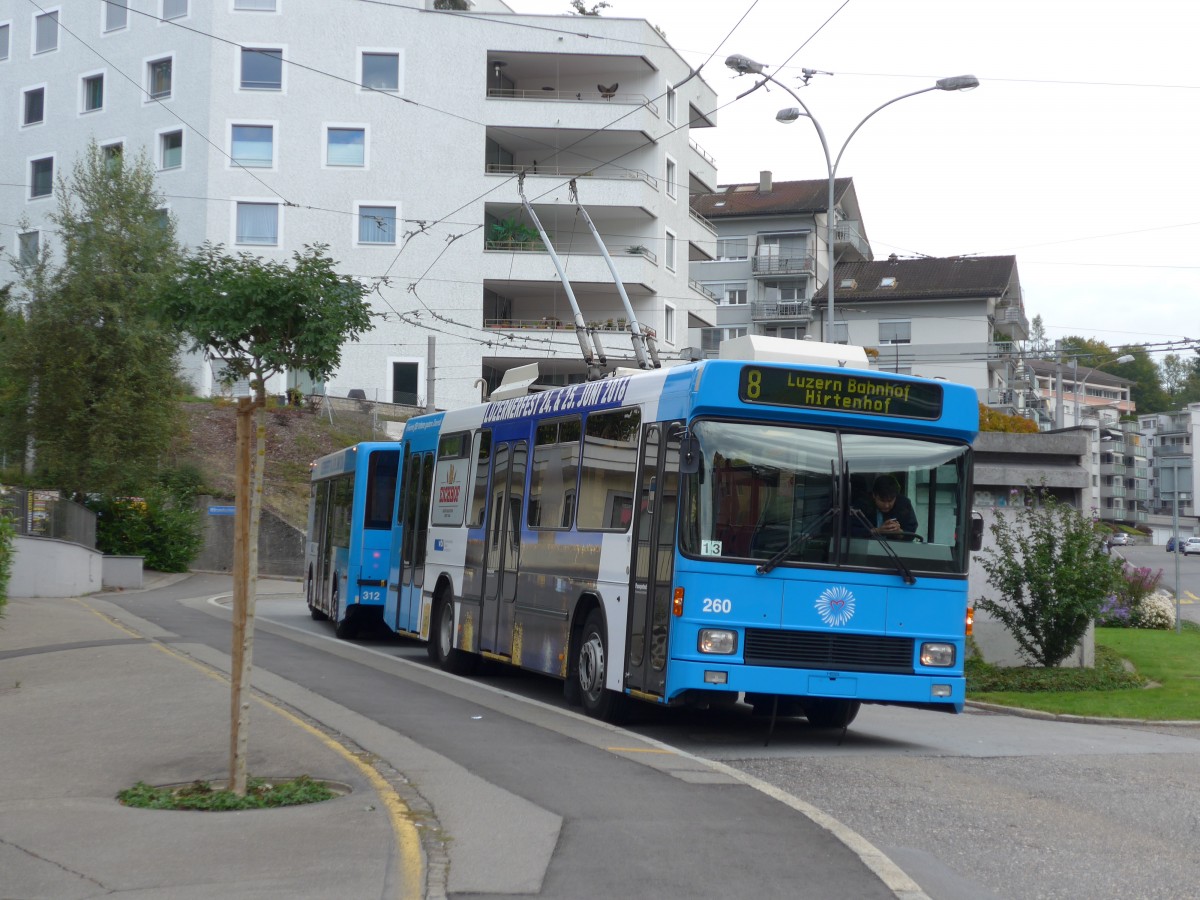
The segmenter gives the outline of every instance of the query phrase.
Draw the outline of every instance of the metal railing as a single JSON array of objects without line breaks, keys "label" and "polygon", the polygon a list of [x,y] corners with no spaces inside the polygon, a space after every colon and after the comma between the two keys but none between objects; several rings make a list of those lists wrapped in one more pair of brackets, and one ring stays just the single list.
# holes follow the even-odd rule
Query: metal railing
[{"label": "metal railing", "polygon": [[811,301],[778,301],[774,302],[751,302],[751,316],[753,320],[806,320],[811,319],[812,311]]},{"label": "metal railing", "polygon": [[511,175],[523,173],[530,176],[542,176],[558,178],[592,178],[608,180],[640,180],[658,191],[659,181],[643,170],[617,167],[604,167],[584,168],[536,164],[519,164],[487,163],[486,168],[487,174],[498,174]]},{"label": "metal railing", "polygon": [[717,237],[717,230],[714,224],[698,213],[693,209],[689,208],[689,213],[691,218],[700,225],[714,237]]},{"label": "metal railing", "polygon": [[[529,252],[544,253],[548,252],[540,239],[528,241],[496,240],[487,239],[485,243],[485,251],[508,252]],[[633,245],[623,248],[608,248],[610,255],[615,259],[622,255],[643,257],[657,266],[657,257],[654,252],[641,245]],[[559,246],[555,235],[548,235],[560,255],[598,257],[602,254],[594,245],[576,249]]]},{"label": "metal railing", "polygon": [[752,257],[752,273],[759,276],[770,276],[792,274],[815,274],[816,268],[816,255],[812,252],[802,252],[784,255],[768,254],[757,254]]},{"label": "metal railing", "polygon": [[487,93],[488,98],[548,101],[583,102],[614,102],[620,104],[644,106],[657,117],[660,113],[657,105],[649,98],[643,94],[632,92],[616,92],[605,95],[593,89],[576,91],[547,89],[543,87],[536,90],[509,88],[488,88]]},{"label": "metal railing", "polygon": [[689,146],[705,160],[715,167],[718,165],[714,157],[702,147],[693,139],[689,138]]},{"label": "metal railing", "polygon": [[5,517],[13,521],[18,535],[61,539],[96,549],[96,514],[79,503],[61,498],[57,491],[31,490],[0,486],[0,517]]}]

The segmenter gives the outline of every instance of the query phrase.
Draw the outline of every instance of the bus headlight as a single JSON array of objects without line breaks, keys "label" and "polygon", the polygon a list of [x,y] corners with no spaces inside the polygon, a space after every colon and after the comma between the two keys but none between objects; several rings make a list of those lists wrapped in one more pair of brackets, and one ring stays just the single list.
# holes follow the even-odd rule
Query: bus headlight
[{"label": "bus headlight", "polygon": [[724,629],[701,629],[698,638],[698,649],[700,653],[728,655],[736,653],[738,644],[738,633],[732,630]]},{"label": "bus headlight", "polygon": [[922,665],[932,667],[948,667],[954,665],[956,657],[955,647],[952,643],[928,642],[921,645],[920,660]]}]

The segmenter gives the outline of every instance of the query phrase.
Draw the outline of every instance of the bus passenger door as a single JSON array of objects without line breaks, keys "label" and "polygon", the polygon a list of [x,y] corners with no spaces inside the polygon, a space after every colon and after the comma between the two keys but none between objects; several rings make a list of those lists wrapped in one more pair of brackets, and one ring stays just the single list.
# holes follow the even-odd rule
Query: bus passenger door
[{"label": "bus passenger door", "polygon": [[424,580],[424,568],[433,477],[433,453],[405,453],[403,494],[399,502],[399,517],[402,521],[402,532],[399,544],[399,569],[395,583],[398,593],[394,630],[415,633],[420,631],[421,596]]},{"label": "bus passenger door", "polygon": [[479,643],[480,650],[504,656],[510,656],[519,552],[526,458],[526,442],[496,444],[493,450],[493,467],[486,530],[486,562],[481,607]]},{"label": "bus passenger door", "polygon": [[679,489],[680,427],[677,423],[655,423],[644,426],[638,481],[638,494],[633,524],[635,535],[631,565],[631,584],[625,684],[629,688],[658,696],[664,696],[673,582],[673,572]]}]

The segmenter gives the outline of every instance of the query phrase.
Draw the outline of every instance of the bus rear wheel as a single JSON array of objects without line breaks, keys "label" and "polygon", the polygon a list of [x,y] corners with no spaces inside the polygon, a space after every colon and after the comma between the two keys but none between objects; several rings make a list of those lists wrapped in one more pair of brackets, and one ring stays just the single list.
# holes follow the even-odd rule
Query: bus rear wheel
[{"label": "bus rear wheel", "polygon": [[804,713],[810,724],[819,728],[844,728],[853,722],[857,715],[861,706],[859,701],[824,699],[807,699],[803,701]]},{"label": "bus rear wheel", "polygon": [[340,593],[335,580],[332,595],[331,607],[332,611],[330,618],[335,622],[335,635],[340,639],[346,640],[353,639],[357,634],[357,623],[354,616],[355,609],[347,609],[345,617],[339,621],[340,609]]},{"label": "bus rear wheel", "polygon": [[311,618],[315,621],[324,621],[328,619],[327,614],[318,609],[314,604],[314,583],[311,571],[307,580],[306,595],[307,603]]},{"label": "bus rear wheel", "polygon": [[469,674],[475,667],[477,659],[474,655],[453,646],[455,637],[454,606],[451,598],[440,594],[435,602],[434,618],[427,649],[429,658],[443,670],[456,674]]},{"label": "bus rear wheel", "polygon": [[577,648],[575,676],[578,680],[580,702],[588,715],[609,722],[621,720],[626,698],[606,688],[607,672],[609,664],[607,637],[603,618],[599,610],[592,610],[587,617]]}]

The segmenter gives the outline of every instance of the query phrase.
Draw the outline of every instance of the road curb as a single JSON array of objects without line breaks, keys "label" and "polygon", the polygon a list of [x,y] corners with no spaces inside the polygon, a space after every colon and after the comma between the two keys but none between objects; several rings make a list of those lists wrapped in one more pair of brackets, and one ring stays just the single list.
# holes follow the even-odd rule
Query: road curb
[{"label": "road curb", "polygon": [[985,702],[966,700],[965,707],[991,712],[996,712],[1028,718],[1082,724],[1115,725],[1131,725],[1161,727],[1200,727],[1200,720],[1154,720],[1056,714],[1042,711]]}]

